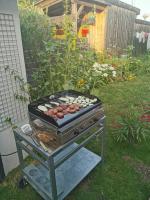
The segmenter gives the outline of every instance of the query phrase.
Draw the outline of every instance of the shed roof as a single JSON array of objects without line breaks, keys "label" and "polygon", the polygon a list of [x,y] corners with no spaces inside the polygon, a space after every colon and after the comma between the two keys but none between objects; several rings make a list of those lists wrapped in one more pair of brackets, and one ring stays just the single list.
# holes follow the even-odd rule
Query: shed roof
[{"label": "shed roof", "polygon": [[150,21],[140,20],[142,19],[136,19],[135,23],[138,24],[146,25],[150,26]]},{"label": "shed roof", "polygon": [[[105,6],[109,6],[113,5],[124,8],[125,9],[127,9],[134,12],[138,15],[140,14],[140,9],[138,8],[123,2],[119,0],[84,0],[85,2],[92,3],[99,5]],[[35,5],[39,5],[42,4],[47,1],[47,2],[50,0],[39,0],[39,1],[35,3]]]},{"label": "shed roof", "polygon": [[140,9],[131,5],[126,3],[119,0],[104,0],[107,2],[113,5],[115,5],[119,7],[123,7],[122,8],[130,10],[134,12],[138,15],[140,14]]}]

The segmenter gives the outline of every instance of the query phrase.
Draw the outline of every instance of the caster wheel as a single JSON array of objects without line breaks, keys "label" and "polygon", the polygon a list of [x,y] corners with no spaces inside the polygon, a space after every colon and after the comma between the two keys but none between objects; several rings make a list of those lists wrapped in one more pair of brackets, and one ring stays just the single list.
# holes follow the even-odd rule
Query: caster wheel
[{"label": "caster wheel", "polygon": [[23,177],[21,178],[20,179],[18,183],[18,187],[19,189],[23,189],[27,184],[27,182],[25,178]]}]

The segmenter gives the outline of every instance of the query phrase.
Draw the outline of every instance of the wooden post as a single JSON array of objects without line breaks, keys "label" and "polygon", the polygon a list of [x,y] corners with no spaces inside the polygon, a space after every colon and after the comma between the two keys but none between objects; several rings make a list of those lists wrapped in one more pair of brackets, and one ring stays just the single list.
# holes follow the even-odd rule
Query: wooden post
[{"label": "wooden post", "polygon": [[77,16],[77,0],[73,0],[71,1],[72,5],[72,11],[71,15],[72,13],[73,24],[74,30],[77,35],[77,29],[78,31],[77,26],[77,19],[78,21]]}]

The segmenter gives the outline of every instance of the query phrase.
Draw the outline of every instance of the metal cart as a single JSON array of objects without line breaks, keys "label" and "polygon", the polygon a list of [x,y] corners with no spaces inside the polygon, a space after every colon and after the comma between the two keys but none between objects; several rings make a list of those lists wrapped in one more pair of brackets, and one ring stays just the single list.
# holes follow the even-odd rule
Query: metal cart
[{"label": "metal cart", "polygon": [[[50,153],[46,152],[43,148],[34,142],[30,137],[26,135],[18,128],[14,132],[20,165],[23,178],[46,200],[63,200],[83,179],[101,162],[103,158],[104,146],[104,134],[105,136],[104,125],[98,120],[97,124],[99,128],[92,133],[86,134],[93,129],[91,127],[67,143],[61,146],[55,150]],[[99,147],[101,151],[100,156],[90,151],[84,147],[87,144],[93,139],[97,138],[97,135],[100,140]],[[37,161],[32,163],[25,166],[25,161],[23,158],[23,150],[29,154],[32,158]],[[75,143],[83,136],[86,137],[79,144]]]}]

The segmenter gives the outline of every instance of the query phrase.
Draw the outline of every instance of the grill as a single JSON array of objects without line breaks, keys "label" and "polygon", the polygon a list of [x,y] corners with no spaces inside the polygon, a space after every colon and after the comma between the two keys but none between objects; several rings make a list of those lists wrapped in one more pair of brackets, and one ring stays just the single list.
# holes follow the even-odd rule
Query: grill
[{"label": "grill", "polygon": [[[104,149],[104,137],[105,133],[104,128],[104,121],[105,117],[103,112],[102,103],[96,96],[88,95],[76,91],[70,90],[56,93],[52,95],[44,97],[32,103],[28,106],[30,119],[31,128],[29,123],[14,131],[20,165],[23,176],[19,183],[20,187],[25,187],[26,180],[45,200],[63,200],[98,164],[100,164],[103,159]],[[99,156],[86,148],[85,147],[88,143],[95,139],[100,142],[99,145],[101,153]],[[23,150],[29,154],[33,158],[35,162],[28,164],[23,161]]]},{"label": "grill", "polygon": [[[101,100],[95,96],[91,95],[84,94],[76,91],[70,90],[62,91],[49,96],[44,97],[38,100],[31,103],[28,107],[30,119],[30,123],[35,130],[35,134],[37,139],[50,146],[57,147],[65,143],[81,134],[87,130],[90,130],[90,128],[98,127],[103,124],[103,120],[104,116],[102,104]],[[98,122],[101,121],[101,123]]]}]

